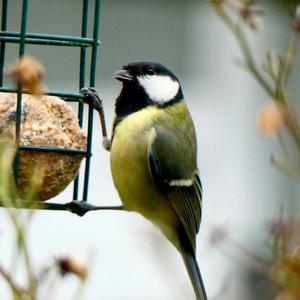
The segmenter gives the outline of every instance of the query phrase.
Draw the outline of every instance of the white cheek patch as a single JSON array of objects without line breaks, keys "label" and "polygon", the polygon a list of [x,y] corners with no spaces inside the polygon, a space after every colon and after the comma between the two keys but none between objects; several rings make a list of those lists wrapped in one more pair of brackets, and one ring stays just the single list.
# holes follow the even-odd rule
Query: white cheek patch
[{"label": "white cheek patch", "polygon": [[177,94],[179,90],[179,83],[168,76],[154,75],[148,75],[146,76],[141,76],[137,77],[138,80],[140,84],[144,89],[149,96],[151,100],[160,104],[163,104],[168,102],[174,98]]}]

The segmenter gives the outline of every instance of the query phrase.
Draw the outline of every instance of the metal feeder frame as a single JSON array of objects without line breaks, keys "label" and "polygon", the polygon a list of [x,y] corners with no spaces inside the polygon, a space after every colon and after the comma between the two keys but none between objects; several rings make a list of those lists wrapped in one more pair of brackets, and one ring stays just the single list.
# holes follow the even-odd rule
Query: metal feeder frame
[{"label": "metal feeder frame", "polygon": [[[100,17],[100,0],[94,0],[94,5],[93,38],[87,37],[90,0],[83,0],[81,31],[81,36],[67,36],[32,33],[26,32],[29,0],[22,0],[21,28],[19,32],[7,31],[8,0],[2,0],[2,13],[0,37],[0,92],[6,92],[17,93],[16,130],[16,141],[19,146],[19,150],[23,150],[46,152],[54,152],[75,155],[81,154],[85,157],[84,178],[82,197],[79,199],[79,174],[74,181],[73,194],[73,201],[64,204],[33,201],[28,202],[22,201],[14,206],[18,208],[31,208],[57,210],[67,210],[82,216],[88,211],[102,209],[120,209],[120,207],[99,207],[87,203],[89,182],[92,144],[93,111],[93,107],[89,106],[88,112],[87,129],[87,146],[86,151],[54,147],[25,146],[19,144],[20,138],[21,115],[22,109],[22,94],[24,92],[20,86],[16,89],[12,89],[3,87],[3,71],[5,60],[5,51],[7,43],[15,43],[19,44],[19,57],[22,57],[25,53],[26,44],[31,44],[51,46],[76,47],[80,47],[80,61],[79,84],[79,89],[87,85],[91,87],[95,87],[96,73],[97,51],[100,41],[98,40]],[[57,91],[49,91],[47,95],[57,96],[68,102],[76,102],[78,105],[78,116],[80,128],[82,127],[84,110],[84,104],[79,100],[84,98],[80,93],[65,93]],[[91,56],[89,78],[86,73],[87,48],[91,48]],[[17,181],[19,169],[19,151],[16,155],[14,166],[14,172]]]}]

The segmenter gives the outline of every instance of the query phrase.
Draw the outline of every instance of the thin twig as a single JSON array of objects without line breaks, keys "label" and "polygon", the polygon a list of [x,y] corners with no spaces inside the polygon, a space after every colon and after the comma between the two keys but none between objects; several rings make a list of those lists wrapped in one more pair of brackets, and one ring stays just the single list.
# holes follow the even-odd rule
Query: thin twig
[{"label": "thin twig", "polygon": [[288,79],[291,72],[292,67],[294,62],[295,57],[298,51],[299,37],[299,33],[294,30],[293,30],[289,39],[289,43],[288,46],[284,59],[284,67],[282,71],[282,78],[283,84],[286,84]]},{"label": "thin twig", "polygon": [[8,210],[12,222],[15,228],[19,245],[20,250],[23,252],[26,269],[29,282],[29,288],[31,292],[31,294],[35,295],[36,291],[36,280],[34,274],[32,270],[32,266],[31,261],[26,243],[25,232],[25,228],[24,224],[21,223],[21,219],[20,217],[19,219],[15,212],[16,211]]},{"label": "thin twig", "polygon": [[290,37],[288,47],[283,59],[281,62],[280,72],[279,72],[275,90],[275,94],[278,101],[279,101],[284,105],[286,109],[288,128],[295,140],[299,149],[300,149],[300,132],[299,125],[297,119],[295,115],[295,109],[288,95],[287,88],[287,84],[296,55],[298,51],[299,37],[299,33],[294,30],[293,31]]},{"label": "thin twig", "polygon": [[234,22],[221,4],[212,4],[216,12],[227,26],[231,29],[231,31],[234,35],[242,51],[245,61],[245,65],[247,66],[248,70],[261,85],[268,94],[272,97],[274,96],[273,89],[264,77],[257,66],[255,62],[248,42],[246,38],[244,33],[239,25]]},{"label": "thin twig", "polygon": [[[236,241],[229,235],[225,234],[221,241],[217,241],[218,249],[230,258],[235,260],[239,258],[244,260],[247,263],[253,267],[253,268],[262,273],[267,274],[269,269],[269,262],[264,259],[251,251],[245,247],[244,247]],[[215,230],[216,232],[220,229],[216,228]],[[216,246],[216,241],[215,244]]]},{"label": "thin twig", "polygon": [[8,272],[0,265],[0,273],[1,275],[6,281],[13,290],[18,296],[21,296],[25,294],[29,295],[30,294],[27,290],[22,287],[21,287],[16,283]]},{"label": "thin twig", "polygon": [[271,163],[273,164],[281,170],[290,175],[296,177],[300,177],[300,171],[295,169],[291,168],[286,162],[279,158],[274,155],[272,155],[271,158]]},{"label": "thin twig", "polygon": [[[294,30],[290,37],[288,47],[283,60],[280,61],[280,66],[278,74],[274,79],[274,86],[270,85],[257,66],[255,62],[245,33],[239,24],[235,23],[225,9],[223,4],[221,3],[212,3],[212,5],[219,16],[231,31],[234,35],[239,45],[243,55],[247,69],[264,89],[273,100],[281,103],[284,107],[286,111],[286,123],[288,129],[295,141],[299,150],[300,150],[300,131],[298,122],[295,113],[295,109],[288,95],[287,88],[287,83],[298,47],[299,37],[299,33]],[[225,5],[233,7],[231,1],[226,1]]]}]

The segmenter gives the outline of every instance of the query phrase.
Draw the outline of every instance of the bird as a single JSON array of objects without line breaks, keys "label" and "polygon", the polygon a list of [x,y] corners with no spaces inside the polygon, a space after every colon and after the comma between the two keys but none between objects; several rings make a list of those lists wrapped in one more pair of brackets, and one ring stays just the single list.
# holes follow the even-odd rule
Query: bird
[{"label": "bird", "polygon": [[182,256],[198,300],[206,300],[207,298],[199,267],[196,258],[196,234],[198,233],[201,219],[202,189],[197,163],[197,146],[195,128],[184,98],[181,85],[177,77],[173,73],[160,63],[149,61],[136,61],[126,65],[114,74],[114,78],[122,83],[121,91],[115,102],[115,118],[113,124],[111,140],[110,159],[113,181],[126,210],[138,212],[157,226],[165,236],[178,250]]},{"label": "bird", "polygon": [[[114,78],[121,82],[121,91],[115,102],[115,114],[110,141],[106,137],[106,128],[103,134],[103,145],[110,153],[110,162],[113,181],[122,202],[125,210],[139,213],[161,230],[163,234],[177,249],[181,254],[193,287],[197,300],[208,300],[196,256],[196,235],[199,230],[202,212],[202,187],[197,162],[197,145],[195,128],[184,98],[181,85],[177,77],[162,64],[151,61],[136,61],[128,64],[114,74]],[[96,94],[95,89],[89,88],[81,91],[99,112],[103,131],[104,117],[101,100]]]}]

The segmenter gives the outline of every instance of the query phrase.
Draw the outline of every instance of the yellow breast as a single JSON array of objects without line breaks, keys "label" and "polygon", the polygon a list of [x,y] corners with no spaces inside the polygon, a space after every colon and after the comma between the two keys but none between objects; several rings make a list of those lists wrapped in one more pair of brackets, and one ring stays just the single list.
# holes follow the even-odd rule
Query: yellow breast
[{"label": "yellow breast", "polygon": [[151,131],[152,126],[159,115],[159,110],[156,108],[149,108],[146,110],[142,110],[129,116],[120,122],[115,130],[114,136],[111,149],[111,167],[113,179],[121,199],[127,209],[137,211],[143,213],[144,210],[153,206],[153,202],[148,198],[158,198],[158,193],[154,187],[148,167],[148,147],[149,143],[153,137]]},{"label": "yellow breast", "polygon": [[131,211],[136,211],[160,227],[163,232],[174,245],[178,246],[177,237],[173,230],[176,227],[177,217],[167,197],[159,191],[151,176],[148,163],[148,149],[156,135],[153,126],[161,116],[162,110],[154,107],[148,108],[132,114],[121,121],[115,129],[111,150],[111,169],[114,183],[125,208]]}]

